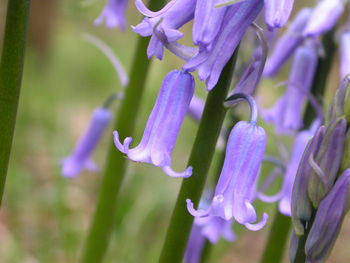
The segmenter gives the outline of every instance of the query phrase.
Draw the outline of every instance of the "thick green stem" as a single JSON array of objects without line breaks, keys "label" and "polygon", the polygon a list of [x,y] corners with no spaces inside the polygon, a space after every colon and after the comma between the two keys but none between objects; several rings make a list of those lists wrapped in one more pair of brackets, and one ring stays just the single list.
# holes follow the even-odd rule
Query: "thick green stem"
[{"label": "thick green stem", "polygon": [[30,6],[30,0],[9,0],[8,2],[6,22],[2,54],[0,65],[0,207],[3,194],[13,138],[14,131],[21,85],[25,52],[27,35]]},{"label": "thick green stem", "polygon": [[[261,262],[263,263],[268,262],[275,262],[277,263],[282,261],[283,253],[286,242],[291,225],[290,218],[286,218],[278,212],[277,212],[274,220]],[[323,41],[323,45],[325,49],[326,54],[326,58],[319,58],[318,65],[313,82],[312,93],[316,98],[324,95],[328,74],[330,70],[334,54],[334,47],[333,38],[335,30],[334,29],[324,35]],[[304,123],[306,128],[310,126],[316,115],[312,106],[308,104],[304,117]],[[297,262],[305,262],[303,261],[294,261]],[[285,240],[281,240],[283,236]],[[278,250],[280,253],[276,254]]]},{"label": "thick green stem", "polygon": [[[111,137],[111,143],[100,188],[96,209],[92,221],[85,244],[81,262],[86,263],[97,263],[102,262],[104,256],[107,249],[113,225],[118,194],[126,171],[126,167],[128,160],[124,157],[122,153],[117,150]],[[120,110],[115,122],[114,130],[117,130],[121,137],[132,136],[140,104],[150,63],[146,56],[146,54],[149,38],[140,38],[138,44],[136,51],[130,76],[130,82],[126,90],[125,98],[122,102]],[[164,4],[165,0],[150,0],[150,9],[157,10],[161,8]]]},{"label": "thick green stem", "polygon": [[290,229],[291,225],[291,219],[288,217],[283,215],[278,211],[276,211],[276,214],[273,220],[272,227],[269,234],[268,241],[266,245],[265,250],[261,262],[266,263],[272,262],[277,263],[282,262],[283,255]]},{"label": "thick green stem", "polygon": [[191,177],[183,180],[181,188],[176,202],[159,262],[162,263],[181,263],[186,247],[187,242],[193,222],[194,217],[188,213],[186,206],[186,198],[191,199],[195,207],[197,207],[202,193],[213,156],[215,148],[225,116],[226,110],[223,106],[231,81],[232,73],[236,59],[237,49],[230,61],[226,65],[216,86],[208,95],[204,110],[195,141],[189,159],[188,166],[193,166],[193,173]]}]

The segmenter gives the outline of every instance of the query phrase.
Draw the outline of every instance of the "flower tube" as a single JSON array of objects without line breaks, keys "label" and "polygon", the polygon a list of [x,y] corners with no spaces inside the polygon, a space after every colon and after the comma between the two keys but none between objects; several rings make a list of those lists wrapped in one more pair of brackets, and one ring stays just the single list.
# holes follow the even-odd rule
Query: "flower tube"
[{"label": "flower tube", "polygon": [[157,100],[146,125],[142,139],[139,145],[133,149],[129,149],[129,145],[132,141],[132,137],[127,137],[121,145],[118,132],[114,130],[114,141],[117,148],[122,152],[126,154],[130,160],[137,162],[146,162],[162,168],[165,173],[172,177],[189,177],[192,173],[192,167],[188,167],[183,173],[177,173],[170,168],[171,161],[170,157],[174,147],[179,130],[184,119],[194,92],[195,86],[193,76],[186,72],[175,70],[168,73],[164,80],[159,92]]},{"label": "flower tube", "polygon": [[302,34],[306,37],[316,37],[330,30],[337,22],[344,10],[344,5],[342,0],[323,0],[318,3],[314,9],[308,22]]},{"label": "flower tube", "polygon": [[349,194],[350,169],[347,169],[341,174],[330,192],[321,202],[317,211],[315,219],[306,241],[305,247],[306,261],[307,263],[316,262],[325,262],[331,251],[335,243],[345,216],[349,208],[349,202],[348,198]]},{"label": "flower tube", "polygon": [[92,171],[98,171],[98,168],[96,164],[94,164],[90,157],[91,154],[100,140],[107,127],[109,123],[111,118],[111,114],[109,110],[105,108],[101,107],[94,110],[90,123],[87,129],[83,135],[79,140],[70,156],[61,160],[62,169],[61,174],[66,177],[73,177],[80,173],[82,169],[86,169]]},{"label": "flower tube", "polygon": [[216,85],[222,70],[232,55],[242,38],[247,29],[255,19],[263,7],[263,0],[246,0],[246,1],[235,4],[231,6],[227,7],[220,30],[215,38],[210,51],[205,49],[199,50],[199,53],[188,61],[183,67],[184,70],[191,71],[197,70],[199,79],[203,81],[206,80],[207,90],[209,91]]},{"label": "flower tube", "polygon": [[275,28],[280,28],[284,26],[288,20],[292,10],[294,2],[294,0],[264,0],[265,4],[265,19],[269,30],[273,30]]},{"label": "flower tube", "polygon": [[106,5],[105,7],[98,18],[94,21],[94,25],[97,26],[101,25],[105,20],[106,22],[106,26],[110,28],[113,28],[119,26],[122,31],[126,30],[125,29],[125,11],[127,6],[128,0],[108,0]]}]

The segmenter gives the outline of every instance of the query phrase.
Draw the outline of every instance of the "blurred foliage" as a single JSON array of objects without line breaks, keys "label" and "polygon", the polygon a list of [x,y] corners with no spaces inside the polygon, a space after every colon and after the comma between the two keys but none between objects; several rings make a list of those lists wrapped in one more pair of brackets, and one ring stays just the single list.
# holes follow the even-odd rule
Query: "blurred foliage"
[{"label": "blurred foliage", "polygon": [[[81,35],[87,33],[97,36],[111,46],[127,70],[130,68],[137,37],[128,26],[124,34],[117,29],[108,29],[103,26],[95,28],[92,23],[104,6],[104,1],[33,0],[28,47],[25,62],[22,91],[11,158],[3,203],[0,213],[0,263],[53,263],[70,263],[77,262],[95,204],[101,174],[85,172],[73,179],[61,178],[59,159],[70,154],[75,143],[86,127],[93,109],[99,106],[111,93],[122,90],[118,77],[109,61],[99,50],[82,40]],[[128,172],[119,200],[113,237],[105,261],[119,263],[153,262],[157,261],[181,180],[168,177],[159,169],[150,165],[130,162]],[[250,232],[235,224],[235,230],[239,235],[238,241],[233,244],[221,240],[214,250],[211,262],[257,262],[261,255],[270,225],[270,221],[259,233]],[[170,70],[181,68],[182,62],[166,51],[163,62],[154,60],[148,81],[135,136],[134,146],[140,141],[146,121],[155,101],[162,80]],[[172,157],[175,170],[181,170],[185,167],[198,125],[186,117]],[[94,155],[94,160],[103,168],[106,150],[112,138],[112,133],[109,129]],[[272,87],[281,80],[265,82],[260,92],[270,106],[278,95]],[[135,26],[142,18],[131,2],[127,10],[128,23]],[[2,36],[6,4],[3,0],[0,4],[0,41]],[[257,203],[258,216],[264,211],[274,214],[275,206]],[[206,94],[204,83],[196,81],[196,94],[204,98]],[[270,137],[267,150],[270,154],[277,151],[275,140]],[[333,254],[347,255],[337,244]],[[215,157],[211,175],[215,177],[216,165],[219,157]],[[238,109],[246,118],[248,113],[245,106]],[[342,234],[340,238],[349,242],[350,235]],[[344,225],[344,231],[349,234],[349,220]],[[344,262],[340,257],[329,262]],[[190,33],[191,28],[187,25],[183,31]],[[271,135],[274,131],[268,127],[266,132]],[[267,171],[272,168],[267,165],[262,168]],[[277,183],[270,191],[274,192],[278,187]],[[288,148],[292,147],[292,141],[287,141]],[[117,112],[118,102],[112,108]]]}]

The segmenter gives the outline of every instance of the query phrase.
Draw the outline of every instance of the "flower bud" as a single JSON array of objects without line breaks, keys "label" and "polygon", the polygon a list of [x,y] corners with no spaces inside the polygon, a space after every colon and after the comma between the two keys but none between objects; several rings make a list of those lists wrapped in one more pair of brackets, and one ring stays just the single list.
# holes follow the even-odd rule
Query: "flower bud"
[{"label": "flower bud", "polygon": [[309,197],[308,192],[308,184],[312,170],[312,168],[309,162],[310,155],[314,156],[318,153],[323,137],[324,128],[322,125],[317,131],[314,136],[310,141],[304,153],[299,166],[293,188],[292,194],[291,209],[292,219],[294,226],[296,235],[300,236],[304,234],[304,225],[310,220],[312,213],[312,204]]},{"label": "flower bud", "polygon": [[323,140],[319,151],[317,155],[313,156],[314,160],[309,160],[312,165],[314,161],[313,170],[310,176],[309,187],[308,185],[310,199],[316,209],[321,201],[327,194],[333,185],[337,175],[341,163],[344,143],[346,128],[346,122],[344,118],[340,118],[333,121],[327,128],[325,132]]},{"label": "flower bud", "polygon": [[317,211],[315,219],[306,241],[305,247],[306,261],[307,263],[316,262],[325,262],[331,251],[335,243],[346,213],[348,210],[348,205],[350,173],[350,169],[346,169],[339,177],[332,189],[328,194],[321,202]]}]

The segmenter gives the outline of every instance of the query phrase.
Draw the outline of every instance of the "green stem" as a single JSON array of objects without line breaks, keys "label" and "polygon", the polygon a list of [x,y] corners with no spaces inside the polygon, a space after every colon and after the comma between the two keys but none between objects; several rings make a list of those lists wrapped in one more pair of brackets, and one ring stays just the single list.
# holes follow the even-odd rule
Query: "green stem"
[{"label": "green stem", "polygon": [[0,207],[1,205],[10,155],[16,119],[18,104],[20,93],[26,44],[30,6],[30,0],[9,0],[8,3],[5,29],[2,55],[0,65],[0,139]]},{"label": "green stem", "polygon": [[193,222],[194,217],[188,213],[186,206],[186,198],[191,199],[195,207],[197,207],[202,193],[213,156],[215,148],[225,116],[226,110],[223,105],[226,98],[231,81],[232,72],[234,68],[236,59],[237,49],[231,59],[227,64],[222,72],[221,76],[217,85],[208,95],[202,117],[197,134],[189,159],[188,166],[193,166],[193,173],[191,177],[183,180],[182,185],[176,203],[169,226],[163,249],[160,256],[159,263],[174,263],[181,262],[185,251],[187,242]]},{"label": "green stem", "polygon": [[306,259],[305,249],[305,245],[307,240],[308,235],[312,227],[316,215],[316,211],[317,210],[313,209],[312,214],[310,221],[308,221],[307,226],[305,229],[305,232],[303,236],[299,237],[298,247],[297,250],[295,258],[293,263],[304,263]]},{"label": "green stem", "polygon": [[[107,157],[104,173],[101,184],[95,212],[93,218],[85,243],[81,262],[86,263],[97,263],[102,262],[104,256],[107,249],[113,225],[117,199],[126,170],[127,163],[128,161],[121,152],[118,151],[114,145],[113,140],[112,141]],[[146,57],[146,53],[149,40],[148,38],[140,38],[138,44],[136,51],[130,76],[130,82],[126,90],[125,98],[122,102],[119,114],[116,117],[114,129],[118,131],[121,137],[132,136],[144,89],[150,62]],[[165,0],[150,0],[150,9],[157,10],[161,8],[164,4]]]},{"label": "green stem", "polygon": [[265,263],[272,262],[277,263],[282,262],[283,254],[289,233],[291,225],[291,221],[290,217],[284,216],[278,211],[276,211],[276,214],[273,220],[272,227],[269,234],[268,241],[266,245],[265,250],[261,262]]},{"label": "green stem", "polygon": [[[269,236],[261,262],[281,262],[282,260],[284,248],[288,235],[291,225],[290,219],[283,216],[278,212],[277,212],[273,222],[271,232]],[[330,70],[333,58],[334,52],[334,47],[333,38],[335,30],[334,29],[324,35],[323,41],[323,45],[325,49],[326,54],[326,58],[319,58],[318,65],[313,82],[311,93],[316,97],[320,96],[322,97],[324,93],[327,80],[328,74]],[[316,115],[312,106],[308,104],[304,117],[304,121],[305,127],[309,127],[314,119]],[[305,262],[303,261],[294,261],[297,262]],[[284,240],[281,240],[283,236]],[[281,253],[277,253],[278,250]]]}]

